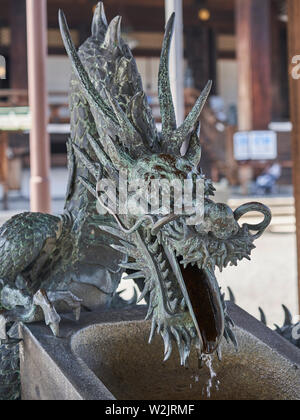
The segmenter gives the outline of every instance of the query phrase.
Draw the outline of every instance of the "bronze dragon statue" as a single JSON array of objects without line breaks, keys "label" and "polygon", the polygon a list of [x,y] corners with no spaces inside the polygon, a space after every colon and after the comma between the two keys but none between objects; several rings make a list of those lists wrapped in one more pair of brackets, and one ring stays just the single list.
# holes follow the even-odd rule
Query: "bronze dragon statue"
[{"label": "bronze dragon statue", "polygon": [[[218,353],[223,336],[237,345],[231,321],[215,275],[216,267],[221,270],[229,264],[237,265],[238,261],[250,256],[255,241],[270,223],[271,217],[269,209],[258,203],[249,203],[233,211],[227,205],[213,202],[214,188],[212,184],[202,173],[200,168],[201,148],[199,140],[199,118],[210,91],[211,81],[207,85],[183,124],[177,127],[169,79],[169,54],[175,16],[171,17],[167,25],[163,44],[159,74],[159,95],[162,123],[162,133],[157,130],[132,53],[121,37],[121,17],[116,17],[107,25],[103,4],[99,3],[94,14],[91,37],[77,51],[73,44],[64,15],[60,11],[59,18],[62,37],[73,68],[70,99],[71,121],[71,135],[68,144],[69,181],[64,213],[60,217],[36,213],[25,213],[13,217],[0,229],[0,276],[1,292],[0,337],[0,398],[11,399],[18,397],[18,362],[17,342],[13,333],[16,322],[31,322],[44,319],[55,335],[59,335],[59,309],[62,303],[73,309],[78,319],[81,306],[89,306],[82,294],[73,291],[88,287],[100,292],[98,305],[111,302],[124,273],[144,287],[140,299],[146,298],[149,308],[147,318],[152,318],[150,342],[156,331],[164,340],[165,360],[170,357],[174,344],[178,349],[182,365],[186,365],[192,346],[196,346],[200,355]],[[200,181],[203,186],[203,210],[202,221],[193,225],[187,222],[192,212],[177,214],[160,210],[155,213],[141,212],[142,202],[153,180],[175,181],[183,183],[187,180],[193,185]],[[130,182],[144,182],[144,192],[139,202],[134,191],[128,201],[135,201],[135,211],[120,214],[104,200],[100,190],[101,180],[106,179],[117,185],[120,173],[126,173]],[[249,211],[260,211],[265,218],[258,225],[238,224],[239,219]],[[183,157],[181,150],[183,143],[188,144],[187,151]]]}]

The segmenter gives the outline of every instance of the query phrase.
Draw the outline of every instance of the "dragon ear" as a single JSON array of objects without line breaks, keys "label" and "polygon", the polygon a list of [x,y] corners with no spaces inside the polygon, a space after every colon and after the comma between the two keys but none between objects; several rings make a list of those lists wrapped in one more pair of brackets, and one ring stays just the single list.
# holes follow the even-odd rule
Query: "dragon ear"
[{"label": "dragon ear", "polygon": [[121,23],[122,19],[120,16],[116,16],[110,23],[106,33],[104,41],[102,45],[102,48],[107,49],[113,49],[116,47],[120,47],[121,45]]},{"label": "dragon ear", "polygon": [[200,122],[197,122],[196,127],[196,128],[192,134],[191,137],[188,149],[185,155],[185,156],[194,166],[198,168],[201,158],[202,150],[200,142],[200,126],[201,128]]},{"label": "dragon ear", "polygon": [[108,26],[104,8],[103,2],[99,2],[97,6],[96,7],[93,19],[92,28],[92,35],[93,37],[98,38],[106,31],[107,27]]},{"label": "dragon ear", "polygon": [[175,13],[173,13],[168,22],[166,28],[163,44],[160,63],[159,74],[159,82],[158,86],[159,98],[162,122],[162,136],[164,141],[168,141],[170,137],[173,132],[177,127],[176,123],[176,119],[172,95],[170,83],[169,66],[169,59],[171,43],[174,29]]}]

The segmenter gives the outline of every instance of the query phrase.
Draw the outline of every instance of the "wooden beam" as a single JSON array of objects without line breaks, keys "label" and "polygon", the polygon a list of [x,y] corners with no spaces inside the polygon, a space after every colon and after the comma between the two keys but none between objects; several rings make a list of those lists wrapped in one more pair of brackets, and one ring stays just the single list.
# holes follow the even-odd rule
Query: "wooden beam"
[{"label": "wooden beam", "polygon": [[239,129],[243,130],[262,129],[266,129],[271,120],[272,114],[271,61],[271,55],[270,0],[236,0],[236,20],[237,42],[237,51],[239,74]]},{"label": "wooden beam", "polygon": [[300,4],[299,0],[288,0],[288,16],[289,20],[288,25],[289,64],[290,97],[291,118],[293,126],[292,137],[292,148],[293,170],[294,195],[295,197],[296,223],[297,249],[298,281],[299,311],[300,309],[300,79],[293,78],[293,68],[296,64],[292,64],[293,57],[300,54]]},{"label": "wooden beam", "polygon": [[[150,31],[162,30],[164,23],[164,13],[163,8],[164,4],[164,0],[110,0],[105,2],[105,7],[109,20],[120,13],[124,17],[128,16],[128,22],[135,30]],[[78,28],[78,25],[83,23],[90,24],[92,8],[95,3],[89,0],[50,0],[47,2],[48,12],[48,20],[49,26],[57,27],[58,17],[58,9],[62,8],[66,13],[70,27]],[[207,6],[211,13],[211,18],[209,25],[214,28],[220,33],[234,33],[234,0],[207,0]],[[197,13],[197,6],[194,0],[184,0],[184,21],[185,25],[191,25],[195,26],[199,25]],[[10,20],[9,11],[11,0],[1,0],[0,26],[10,26]],[[126,17],[123,22],[126,23]]]}]

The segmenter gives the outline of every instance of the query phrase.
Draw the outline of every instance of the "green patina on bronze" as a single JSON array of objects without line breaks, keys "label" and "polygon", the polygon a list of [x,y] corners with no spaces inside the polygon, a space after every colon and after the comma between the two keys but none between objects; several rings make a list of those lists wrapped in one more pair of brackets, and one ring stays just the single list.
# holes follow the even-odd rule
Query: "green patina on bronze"
[{"label": "green patina on bronze", "polygon": [[[60,217],[29,213],[18,215],[6,223],[0,231],[0,277],[2,286],[1,299],[0,334],[3,344],[0,350],[0,372],[2,379],[16,371],[9,366],[8,360],[16,360],[15,344],[6,332],[6,324],[20,321],[31,322],[43,316],[55,334],[59,333],[59,317],[54,304],[64,300],[79,317],[81,301],[70,292],[72,285],[77,284],[94,286],[106,296],[107,303],[112,300],[124,272],[143,287],[142,296],[146,298],[149,308],[147,317],[152,319],[151,341],[155,331],[162,336],[165,347],[165,361],[169,358],[175,345],[179,350],[182,365],[186,365],[192,346],[196,346],[200,354],[220,352],[219,345],[223,337],[237,345],[225,302],[214,273],[216,266],[220,269],[250,256],[254,243],[271,221],[270,211],[260,203],[249,203],[233,212],[227,205],[214,203],[210,198],[214,190],[212,183],[204,177],[200,169],[199,117],[210,91],[210,81],[183,124],[177,128],[169,79],[169,53],[173,30],[174,14],[168,23],[163,46],[159,76],[159,96],[163,126],[162,133],[158,133],[132,53],[121,37],[121,17],[116,17],[108,26],[104,12],[103,3],[99,3],[93,20],[91,37],[76,51],[71,39],[64,15],[60,12],[59,20],[64,43],[73,67],[70,101],[71,117],[71,134],[68,147],[69,180],[64,214]],[[103,205],[99,193],[99,180],[105,178],[116,182],[121,171],[126,171],[130,182],[141,179],[149,183],[153,179],[192,179],[194,184],[198,178],[204,182],[204,220],[199,226],[187,226],[187,215],[149,215],[141,217],[132,214],[120,216],[111,211],[105,215],[100,215],[98,209]],[[238,221],[247,211],[260,211],[265,219],[258,225],[239,225]],[[17,387],[12,385],[10,393],[4,388],[0,393],[3,399],[17,395]],[[181,145],[189,140],[189,147],[185,156],[180,156]]]}]

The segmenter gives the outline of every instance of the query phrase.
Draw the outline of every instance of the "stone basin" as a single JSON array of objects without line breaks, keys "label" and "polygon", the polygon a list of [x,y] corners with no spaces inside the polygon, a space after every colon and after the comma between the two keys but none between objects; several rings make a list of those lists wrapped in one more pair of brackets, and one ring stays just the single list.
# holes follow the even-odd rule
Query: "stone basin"
[{"label": "stone basin", "polygon": [[[150,331],[150,323],[143,321],[145,308],[133,308],[116,312],[84,313],[79,324],[75,323],[70,316],[66,315],[63,320],[61,334],[63,338],[58,339],[51,336],[47,328],[41,324],[22,327],[22,333],[24,340],[21,350],[21,363],[22,391],[24,400],[113,400],[197,400],[208,399],[206,390],[210,375],[207,367],[199,368],[196,353],[191,356],[188,369],[180,367],[179,359],[175,346],[173,355],[168,362],[163,363],[163,349],[162,340],[157,336],[151,345],[147,344]],[[223,354],[222,363],[214,358],[213,367],[217,375],[213,382],[210,398],[214,400],[300,400],[300,351],[235,305],[229,303],[229,312],[236,324],[235,332],[239,343],[239,352],[235,351],[233,346],[224,342],[222,346]],[[219,380],[218,390],[214,387]]]}]

